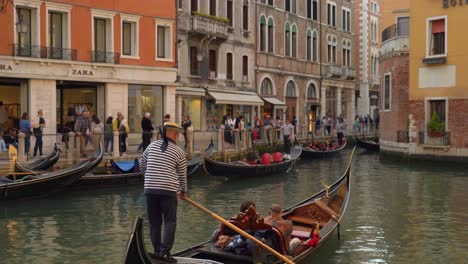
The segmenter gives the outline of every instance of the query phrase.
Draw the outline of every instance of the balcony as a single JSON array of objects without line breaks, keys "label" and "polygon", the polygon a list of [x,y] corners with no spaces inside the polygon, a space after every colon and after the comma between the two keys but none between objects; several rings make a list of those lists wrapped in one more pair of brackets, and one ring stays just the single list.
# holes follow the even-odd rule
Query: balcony
[{"label": "balcony", "polygon": [[202,15],[192,15],[190,18],[190,27],[191,31],[188,33],[195,34],[199,34],[215,36],[215,37],[225,39],[228,37],[228,31],[227,22],[220,21],[220,18],[213,17],[206,15],[200,16]]},{"label": "balcony", "polygon": [[120,53],[101,51],[90,51],[91,55],[91,61],[94,62],[102,63],[119,64],[120,62]]},{"label": "balcony", "polygon": [[22,57],[39,58],[45,59],[68,60],[77,60],[77,49],[71,49],[51,47],[44,47],[40,46],[32,45],[12,44],[13,48],[13,52],[14,56]]},{"label": "balcony", "polygon": [[350,68],[344,67],[343,69],[345,77],[347,78],[345,79],[354,79],[356,76],[356,70],[352,68]]},{"label": "balcony", "polygon": [[382,43],[380,51],[380,56],[384,56],[388,54],[397,53],[405,53],[409,52],[409,22],[402,22],[392,25],[385,29],[382,33]]},{"label": "balcony", "polygon": [[332,64],[331,63],[328,67],[328,73],[329,77],[339,77],[343,74],[343,70],[341,66],[336,65]]}]

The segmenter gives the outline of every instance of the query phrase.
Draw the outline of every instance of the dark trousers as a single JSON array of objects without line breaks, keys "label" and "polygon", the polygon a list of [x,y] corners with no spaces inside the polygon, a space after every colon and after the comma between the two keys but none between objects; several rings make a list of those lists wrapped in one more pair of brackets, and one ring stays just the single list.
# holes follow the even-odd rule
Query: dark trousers
[{"label": "dark trousers", "polygon": [[105,134],[104,138],[105,152],[109,152],[108,151],[109,144],[111,146],[111,150],[109,151],[113,152],[113,136],[108,134]]},{"label": "dark trousers", "polygon": [[26,134],[25,137],[25,154],[27,155],[29,153],[30,143],[30,134]]},{"label": "dark trousers", "polygon": [[284,147],[284,151],[286,154],[290,154],[290,141],[289,137],[291,136],[287,135],[284,135],[283,137]]},{"label": "dark trousers", "polygon": [[152,132],[150,131],[144,131],[142,134],[142,142],[143,140],[142,147],[142,151],[145,151],[148,146],[149,146],[151,142]]},{"label": "dark trousers", "polygon": [[126,144],[127,134],[121,134],[119,135],[119,139],[120,151],[121,153],[126,152]]},{"label": "dark trousers", "polygon": [[36,156],[37,154],[38,149],[39,151],[39,153],[42,157],[43,153],[42,148],[43,147],[42,134],[36,134],[35,136],[36,140],[34,148],[34,151],[33,156]]},{"label": "dark trousers", "polygon": [[338,140],[338,144],[341,145],[343,144],[343,140],[344,134],[342,132],[338,132],[337,135]]},{"label": "dark trousers", "polygon": [[184,148],[186,151],[187,147],[187,135],[188,137],[186,129],[183,134],[184,136]]},{"label": "dark trousers", "polygon": [[[150,225],[150,236],[154,249],[154,253],[157,254],[166,252],[170,252],[174,244],[176,228],[177,217],[177,197],[173,196],[153,194],[146,194],[147,208]],[[162,229],[162,225],[164,222],[164,234],[161,242]]]}]

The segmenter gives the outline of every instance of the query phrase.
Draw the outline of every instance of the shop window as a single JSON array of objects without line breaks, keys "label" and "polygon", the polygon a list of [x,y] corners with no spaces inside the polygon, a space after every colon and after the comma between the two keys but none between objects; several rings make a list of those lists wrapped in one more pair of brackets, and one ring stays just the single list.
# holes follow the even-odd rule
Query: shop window
[{"label": "shop window", "polygon": [[226,10],[227,16],[226,16],[229,20],[228,26],[233,27],[233,1],[231,0],[227,0],[227,5]]},{"label": "shop window", "polygon": [[386,111],[390,111],[391,109],[391,74],[385,74],[384,77],[384,87],[383,106],[383,110]]},{"label": "shop window", "polygon": [[187,96],[189,97],[182,97],[182,114],[185,115],[189,115],[194,130],[201,130],[201,99],[196,97],[191,97]]},{"label": "shop window", "polygon": [[242,58],[242,81],[244,82],[248,82],[248,56],[244,55]]},{"label": "shop window", "polygon": [[157,56],[157,60],[172,61],[172,22],[157,22],[156,25],[157,32],[156,33]]},{"label": "shop window", "polygon": [[190,47],[190,75],[197,76],[199,75],[198,64],[198,48],[194,46]]},{"label": "shop window", "polygon": [[226,79],[231,80],[233,80],[233,60],[232,53],[227,53],[226,62],[227,66],[226,64],[227,71],[226,75]]},{"label": "shop window", "polygon": [[216,50],[210,49],[209,52],[209,79],[215,79],[217,74],[217,61]]},{"label": "shop window", "polygon": [[261,16],[260,19],[260,51],[265,51],[266,49],[266,20],[264,16]]},{"label": "shop window", "polygon": [[268,20],[268,51],[269,53],[273,53],[274,47],[274,23],[272,18],[270,17]]},{"label": "shop window", "polygon": [[428,46],[429,50],[428,51],[428,55],[430,56],[447,55],[446,44],[446,17],[441,19],[434,19],[428,21]]},{"label": "shop window", "polygon": [[248,31],[249,29],[249,10],[248,1],[244,1],[243,6],[243,14],[242,12],[243,20],[243,29],[244,31]]},{"label": "shop window", "polygon": [[163,87],[159,86],[142,85],[138,85],[130,84],[128,87],[128,116],[127,118],[129,125],[130,132],[141,132],[141,120],[146,112],[149,112],[151,115],[151,119],[153,126],[159,126],[163,124],[163,116],[164,112],[163,103]]},{"label": "shop window", "polygon": [[209,9],[209,14],[212,16],[216,16],[217,14],[216,15],[217,8],[216,3],[217,5],[217,0],[210,0],[209,3],[210,4]]},{"label": "shop window", "polygon": [[272,82],[269,78],[266,78],[262,81],[261,85],[261,89],[260,94],[265,96],[269,96],[273,95],[273,89]]}]

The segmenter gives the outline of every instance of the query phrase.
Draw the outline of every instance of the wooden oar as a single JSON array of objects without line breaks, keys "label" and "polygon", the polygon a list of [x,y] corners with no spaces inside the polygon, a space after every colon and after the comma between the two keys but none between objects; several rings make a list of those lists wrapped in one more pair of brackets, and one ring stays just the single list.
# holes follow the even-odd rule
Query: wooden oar
[{"label": "wooden oar", "polygon": [[294,262],[289,259],[285,256],[281,254],[267,245],[257,239],[241,229],[214,213],[209,210],[201,205],[195,202],[189,198],[185,196],[185,197],[181,198],[186,201],[204,212],[227,226],[238,233],[247,238],[251,240],[257,244],[261,247],[267,250],[272,253],[281,260],[286,263],[290,264],[294,264]]}]

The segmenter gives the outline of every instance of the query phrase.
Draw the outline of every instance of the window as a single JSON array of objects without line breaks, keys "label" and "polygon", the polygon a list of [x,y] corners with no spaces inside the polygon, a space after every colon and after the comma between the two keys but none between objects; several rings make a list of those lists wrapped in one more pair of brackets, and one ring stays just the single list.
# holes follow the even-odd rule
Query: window
[{"label": "window", "polygon": [[384,91],[383,110],[389,111],[391,106],[391,74],[385,74],[384,77]]},{"label": "window", "polygon": [[24,8],[16,8],[17,18],[17,22],[16,26],[17,36],[17,43],[18,45],[16,55],[25,56],[31,56],[32,34],[32,10]]},{"label": "window", "polygon": [[274,0],[268,0],[268,5],[273,6],[274,6]]},{"label": "window", "polygon": [[242,81],[244,82],[248,82],[248,56],[244,55],[242,58]]},{"label": "window", "polygon": [[289,23],[286,23],[285,28],[285,56],[290,56],[290,47],[291,43],[290,31],[290,27]]},{"label": "window", "polygon": [[63,24],[63,14],[55,12],[49,12],[49,42],[48,57],[56,59],[61,59],[62,57],[63,39],[63,31],[64,33]]},{"label": "window", "polygon": [[270,17],[268,20],[268,52],[273,53],[274,49],[274,26],[273,19]]},{"label": "window", "polygon": [[265,51],[266,49],[266,20],[264,16],[261,16],[260,19],[260,51]]},{"label": "window", "polygon": [[53,2],[45,2],[47,18],[46,19],[46,34],[47,58],[66,60],[76,60],[76,50],[70,50],[70,13],[72,6]]},{"label": "window", "polygon": [[318,0],[313,0],[312,3],[312,19],[316,21],[318,20]]},{"label": "window", "polygon": [[405,36],[409,35],[409,17],[398,17],[397,20],[397,32],[398,36]]},{"label": "window", "polygon": [[312,18],[312,0],[307,0],[306,9],[307,18],[310,19]]},{"label": "window", "polygon": [[342,45],[342,50],[343,66],[350,67],[351,65],[351,41],[347,40],[343,40]]},{"label": "window", "polygon": [[291,80],[287,83],[286,92],[286,97],[296,97],[296,91],[294,82]]},{"label": "window", "polygon": [[128,56],[132,57],[137,58],[138,54],[139,39],[138,38],[138,28],[139,16],[121,14],[122,24],[122,52],[123,57]]},{"label": "window", "polygon": [[210,0],[209,13],[211,16],[215,16],[217,15],[216,12],[216,4],[217,0]]},{"label": "window", "polygon": [[156,60],[171,61],[173,60],[172,49],[173,51],[172,40],[172,21],[157,21],[156,24],[156,30],[157,30],[156,34],[157,56]]},{"label": "window", "polygon": [[291,12],[291,0],[285,0],[285,11],[290,12]]},{"label": "window", "polygon": [[292,13],[296,14],[297,10],[296,7],[296,0],[291,0],[291,9]]},{"label": "window", "polygon": [[268,78],[266,78],[262,81],[261,85],[261,89],[260,94],[265,96],[272,95],[273,95],[273,90],[272,81]]},{"label": "window", "polygon": [[226,62],[226,79],[231,80],[233,80],[233,60],[232,53],[227,53]]},{"label": "window", "polygon": [[183,0],[178,0],[177,3],[178,9],[181,10],[183,9]]},{"label": "window", "polygon": [[348,32],[352,31],[351,30],[351,11],[348,9],[343,8],[342,11],[342,30]]},{"label": "window", "polygon": [[297,57],[297,29],[296,25],[293,25],[292,28],[292,57]]},{"label": "window", "polygon": [[312,51],[313,61],[318,61],[318,36],[316,31],[313,31],[312,38]]},{"label": "window", "polygon": [[95,18],[94,21],[95,27],[94,32],[95,30],[95,50],[97,51],[101,51],[106,52],[107,50],[107,39],[106,37],[108,33],[107,32],[107,25],[106,27],[107,22],[106,19],[99,18]]},{"label": "window", "polygon": [[198,66],[198,48],[194,46],[190,47],[190,75],[197,76],[199,75]]},{"label": "window", "polygon": [[334,27],[336,26],[336,4],[334,3],[329,2],[328,4],[327,2],[327,24]]},{"label": "window", "polygon": [[328,63],[336,64],[337,59],[336,61],[337,44],[337,40],[335,36],[331,36],[330,34],[327,39],[327,55],[328,53],[327,59]]},{"label": "window", "polygon": [[217,70],[217,61],[216,50],[210,49],[209,52],[209,79],[214,79],[216,78]]},{"label": "window", "polygon": [[196,12],[198,12],[198,0],[191,0],[191,13]]},{"label": "window", "polygon": [[371,58],[371,65],[370,69],[371,71],[371,75],[374,75],[375,74],[374,69],[374,56],[372,53]]},{"label": "window", "polygon": [[438,113],[437,114],[442,122],[446,123],[446,100],[429,100],[429,113],[430,115],[426,118],[428,118],[428,122],[431,120],[434,113]]},{"label": "window", "polygon": [[246,1],[244,1],[243,8],[243,30],[248,31],[249,29],[249,14],[248,16],[249,11],[248,2]]},{"label": "window", "polygon": [[428,27],[427,31],[428,37],[428,48],[427,55],[432,56],[438,56],[447,54],[446,45],[447,40],[446,37],[446,18],[439,19],[428,19]]},{"label": "window", "polygon": [[233,1],[231,0],[227,0],[227,17],[229,20],[228,26],[233,27]]},{"label": "window", "polygon": [[92,9],[93,25],[93,38],[92,42],[93,46],[92,59],[93,62],[114,63],[118,63],[119,53],[114,53],[114,43],[113,34],[114,30],[113,22],[114,12]]},{"label": "window", "polygon": [[317,98],[316,89],[315,85],[312,83],[310,83],[308,87],[307,94],[307,99],[313,99]]},{"label": "window", "polygon": [[310,30],[310,29],[307,30],[306,45],[306,58],[309,62],[312,58],[312,34]]}]

